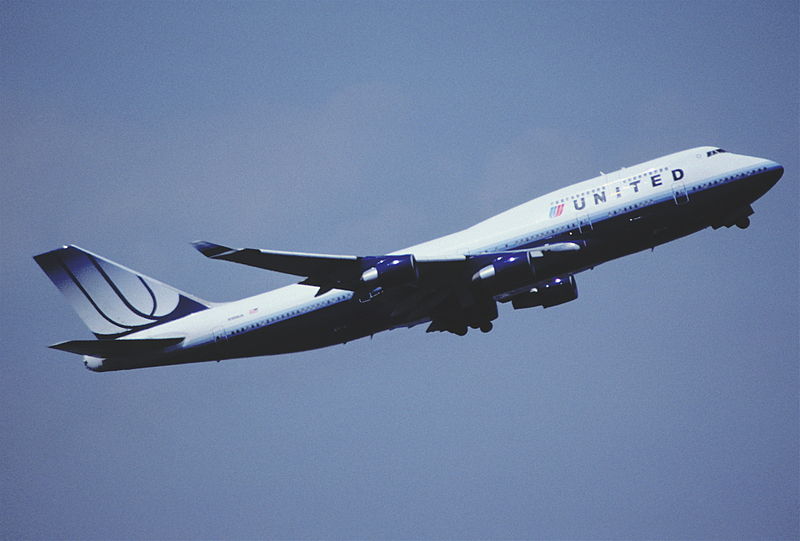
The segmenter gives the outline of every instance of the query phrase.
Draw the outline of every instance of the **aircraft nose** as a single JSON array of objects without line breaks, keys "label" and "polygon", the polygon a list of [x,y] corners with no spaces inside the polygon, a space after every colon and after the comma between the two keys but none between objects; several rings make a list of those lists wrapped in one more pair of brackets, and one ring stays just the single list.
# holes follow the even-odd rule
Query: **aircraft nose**
[{"label": "aircraft nose", "polygon": [[784,172],[784,167],[780,164],[776,162],[771,162],[768,166],[768,173],[767,177],[769,181],[769,186],[772,187],[782,176]]},{"label": "aircraft nose", "polygon": [[756,198],[759,198],[772,188],[782,176],[784,172],[784,167],[779,163],[772,161],[762,162],[764,170],[753,177],[754,182],[753,186],[755,190],[754,194]]}]

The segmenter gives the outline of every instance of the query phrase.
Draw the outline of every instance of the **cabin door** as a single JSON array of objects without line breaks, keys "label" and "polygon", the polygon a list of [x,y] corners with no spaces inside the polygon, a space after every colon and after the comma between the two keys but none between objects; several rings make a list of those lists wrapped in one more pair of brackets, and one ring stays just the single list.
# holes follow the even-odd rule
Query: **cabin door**
[{"label": "cabin door", "polygon": [[686,205],[689,201],[688,191],[687,190],[685,184],[682,180],[672,182],[673,197],[676,205]]},{"label": "cabin door", "polygon": [[579,215],[578,222],[578,228],[580,233],[583,234],[589,233],[593,229],[590,217],[589,217],[588,213],[583,213]]},{"label": "cabin door", "polygon": [[227,336],[223,327],[217,327],[213,329],[214,341],[214,346],[215,350],[218,355],[222,354],[223,351],[227,342]]}]

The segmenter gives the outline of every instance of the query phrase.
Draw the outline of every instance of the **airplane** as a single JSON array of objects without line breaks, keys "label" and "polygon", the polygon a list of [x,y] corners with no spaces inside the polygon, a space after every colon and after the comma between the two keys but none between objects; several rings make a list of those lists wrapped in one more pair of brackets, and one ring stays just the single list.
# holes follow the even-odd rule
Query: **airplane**
[{"label": "airplane", "polygon": [[70,303],[97,339],[60,342],[49,347],[81,355],[87,369],[101,372],[296,352],[344,343],[386,330],[428,324],[427,332],[442,331],[464,336],[471,327],[489,333],[498,314],[497,303],[510,303],[514,309],[556,306],[578,298],[575,275],[605,262],[654,247],[710,227],[749,227],[752,203],[766,193],[783,175],[784,168],[775,161],[728,152],[708,145],[681,151],[589,179],[538,197],[460,231],[386,255],[366,256],[317,254],[229,247],[200,240],[192,244],[206,257],[302,277],[298,283],[232,302],[208,302],[71,244],[33,257]]}]

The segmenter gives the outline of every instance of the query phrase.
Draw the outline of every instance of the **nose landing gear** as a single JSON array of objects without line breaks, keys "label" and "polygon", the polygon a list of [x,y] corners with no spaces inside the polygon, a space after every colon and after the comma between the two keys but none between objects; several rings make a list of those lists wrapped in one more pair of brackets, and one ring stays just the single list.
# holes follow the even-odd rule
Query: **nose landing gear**
[{"label": "nose landing gear", "polygon": [[750,224],[749,216],[751,216],[754,212],[750,205],[744,206],[730,210],[719,216],[710,224],[714,229],[718,229],[724,226],[729,228],[735,225],[742,229],[747,228]]}]

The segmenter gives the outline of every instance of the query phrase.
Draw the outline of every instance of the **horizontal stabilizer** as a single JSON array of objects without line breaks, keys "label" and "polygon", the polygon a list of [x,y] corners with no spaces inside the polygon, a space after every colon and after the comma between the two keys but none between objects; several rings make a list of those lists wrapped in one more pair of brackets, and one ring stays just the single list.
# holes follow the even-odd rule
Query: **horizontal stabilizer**
[{"label": "horizontal stabilizer", "polygon": [[62,342],[48,346],[51,348],[78,354],[104,358],[119,357],[141,355],[162,350],[169,347],[180,343],[184,340],[183,336],[174,338],[146,339],[89,340],[77,340]]}]

